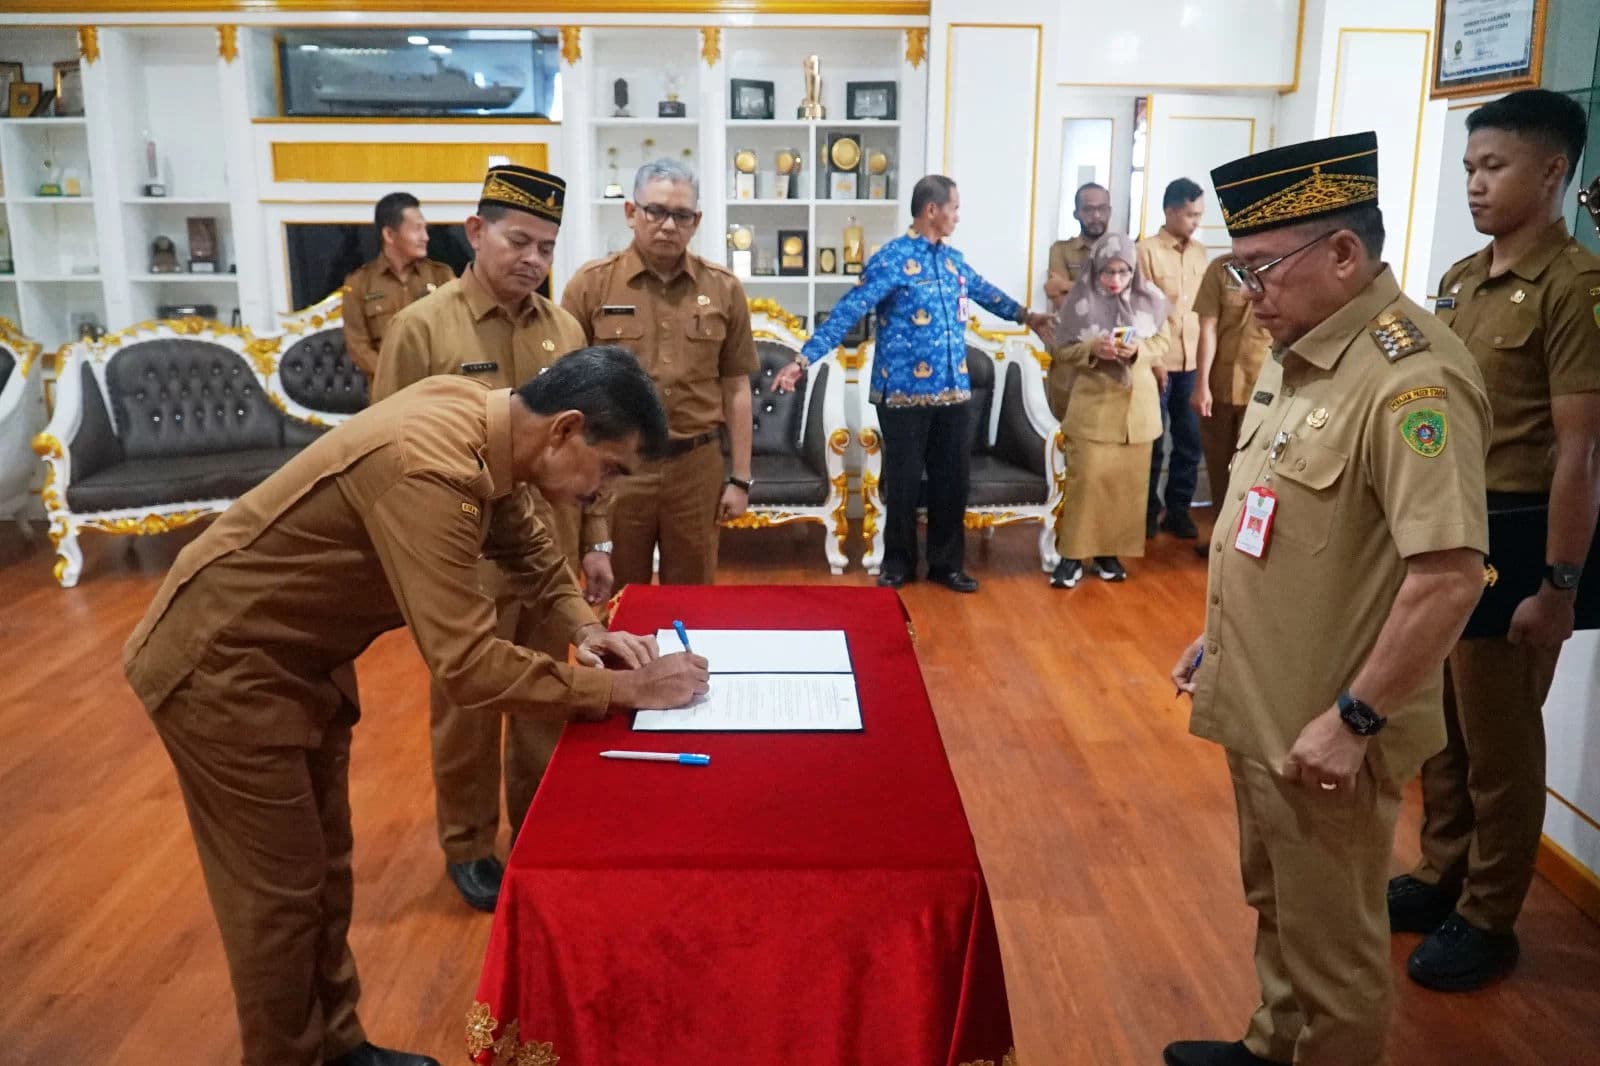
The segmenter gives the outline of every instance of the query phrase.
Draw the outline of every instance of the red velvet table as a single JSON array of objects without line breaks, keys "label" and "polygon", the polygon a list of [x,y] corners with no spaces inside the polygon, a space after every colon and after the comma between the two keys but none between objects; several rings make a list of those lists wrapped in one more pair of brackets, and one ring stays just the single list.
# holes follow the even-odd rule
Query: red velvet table
[{"label": "red velvet table", "polygon": [[[694,628],[844,629],[848,634],[865,727],[860,733],[782,734],[633,733],[629,715],[566,729],[508,863],[480,984],[467,1027],[467,1052],[477,1063],[498,1066],[947,1066],[1015,1063],[1002,965],[984,876],[918,668],[899,598],[890,590],[822,587],[633,587],[626,590],[612,627],[649,634],[679,618]],[[602,760],[597,752],[612,748],[710,753],[709,768]]]}]

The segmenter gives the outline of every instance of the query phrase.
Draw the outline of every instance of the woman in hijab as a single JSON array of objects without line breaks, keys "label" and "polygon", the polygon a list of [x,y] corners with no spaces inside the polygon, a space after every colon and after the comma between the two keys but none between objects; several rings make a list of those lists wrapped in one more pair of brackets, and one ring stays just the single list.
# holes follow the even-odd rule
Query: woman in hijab
[{"label": "woman in hijab", "polygon": [[1162,435],[1157,374],[1170,341],[1166,327],[1168,299],[1138,271],[1135,243],[1126,235],[1110,233],[1093,245],[1088,267],[1062,303],[1057,317],[1050,386],[1053,395],[1067,395],[1062,423],[1066,474],[1063,504],[1056,526],[1057,547],[1062,557],[1051,577],[1052,587],[1073,588],[1081,579],[1088,559],[1104,581],[1126,581],[1127,574],[1118,556],[1143,556],[1144,518],[1151,443]]}]

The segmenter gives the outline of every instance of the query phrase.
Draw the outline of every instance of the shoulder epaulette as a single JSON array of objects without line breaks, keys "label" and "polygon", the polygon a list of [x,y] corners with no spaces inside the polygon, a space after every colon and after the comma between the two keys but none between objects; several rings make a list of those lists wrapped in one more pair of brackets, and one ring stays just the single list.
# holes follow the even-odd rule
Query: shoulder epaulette
[{"label": "shoulder epaulette", "polygon": [[1370,330],[1371,336],[1391,363],[1430,348],[1430,343],[1420,328],[1405,314],[1391,309],[1383,312],[1375,319]]}]

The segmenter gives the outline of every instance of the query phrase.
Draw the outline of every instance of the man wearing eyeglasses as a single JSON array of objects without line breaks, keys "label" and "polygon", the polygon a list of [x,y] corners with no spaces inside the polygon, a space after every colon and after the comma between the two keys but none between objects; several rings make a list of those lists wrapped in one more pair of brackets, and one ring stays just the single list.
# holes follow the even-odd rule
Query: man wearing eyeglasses
[{"label": "man wearing eyeglasses", "polygon": [[[572,317],[536,291],[549,275],[564,207],[565,182],[559,177],[525,167],[504,164],[488,170],[477,211],[465,224],[475,259],[461,275],[397,314],[383,342],[370,392],[375,403],[427,377],[443,374],[466,376],[499,388],[525,385],[558,358],[585,346],[584,334]],[[449,876],[470,907],[493,911],[503,870],[494,848],[499,824],[502,760],[506,813],[515,836],[559,737],[563,723],[540,717],[488,715],[453,704],[438,685],[430,687],[430,738],[439,837]],[[535,492],[530,504],[555,539],[575,575],[582,573],[589,605],[603,603],[612,589],[604,508],[549,503]],[[562,659],[566,653],[566,634],[537,632],[499,567],[487,560],[480,567],[480,583],[496,601],[500,637]]]},{"label": "man wearing eyeglasses", "polygon": [[1111,213],[1111,203],[1108,190],[1096,183],[1086,183],[1075,192],[1073,217],[1080,224],[1080,232],[1076,237],[1054,242],[1049,250],[1048,273],[1044,288],[1052,307],[1057,307],[1078,279],[1089,258],[1093,245],[1107,230]]},{"label": "man wearing eyeglasses", "polygon": [[[668,414],[671,436],[665,457],[643,463],[633,475],[616,481],[611,509],[612,561],[617,586],[651,582],[657,550],[662,584],[710,584],[716,575],[719,523],[745,513],[751,487],[752,403],[749,376],[757,366],[749,312],[743,287],[729,269],[687,251],[701,219],[696,173],[677,160],[661,159],[641,166],[624,212],[635,239],[626,250],[581,266],[563,291],[562,306],[578,320],[590,343],[617,344],[632,350],[656,383]],[[719,444],[725,427],[731,449],[727,466]]]},{"label": "man wearing eyeglasses", "polygon": [[1279,148],[1227,164],[1211,173],[1234,246],[1230,270],[1275,344],[1245,412],[1232,463],[1232,482],[1212,539],[1204,632],[1185,651],[1170,676],[1194,698],[1190,731],[1225,748],[1239,818],[1240,864],[1246,901],[1259,913],[1254,954],[1261,995],[1241,1041],[1178,1041],[1164,1050],[1167,1066],[1376,1066],[1382,1059],[1393,991],[1384,895],[1402,786],[1445,741],[1440,667],[1480,595],[1488,533],[1483,489],[1490,414],[1482,376],[1466,347],[1445,326],[1403,295],[1382,254],[1376,135],[1369,132]]}]

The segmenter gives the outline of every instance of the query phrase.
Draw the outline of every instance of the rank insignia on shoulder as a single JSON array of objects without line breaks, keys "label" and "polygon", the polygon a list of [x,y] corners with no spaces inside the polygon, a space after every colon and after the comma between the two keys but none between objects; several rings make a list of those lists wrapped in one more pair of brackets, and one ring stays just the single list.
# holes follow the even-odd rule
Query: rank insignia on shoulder
[{"label": "rank insignia on shoulder", "polygon": [[922,268],[920,263],[913,259],[907,259],[903,266],[903,273],[909,276],[916,276],[922,272]]},{"label": "rank insignia on shoulder", "polygon": [[1389,309],[1378,316],[1369,333],[1391,363],[1430,348],[1430,343],[1419,327],[1405,315]]},{"label": "rank insignia on shoulder", "polygon": [[1408,414],[1402,422],[1400,428],[1401,435],[1411,449],[1426,458],[1436,457],[1444,451],[1447,440],[1447,425],[1445,415],[1440,411],[1429,409],[1421,409]]},{"label": "rank insignia on shoulder", "polygon": [[918,326],[927,326],[931,321],[931,316],[925,308],[920,308],[912,315],[912,322]]},{"label": "rank insignia on shoulder", "polygon": [[480,509],[474,504],[467,502],[461,502],[461,508],[462,512],[474,518],[478,518],[482,515]]},{"label": "rank insignia on shoulder", "polygon": [[1274,393],[1263,390],[1255,392],[1251,400],[1256,403],[1269,404],[1272,402]]}]

